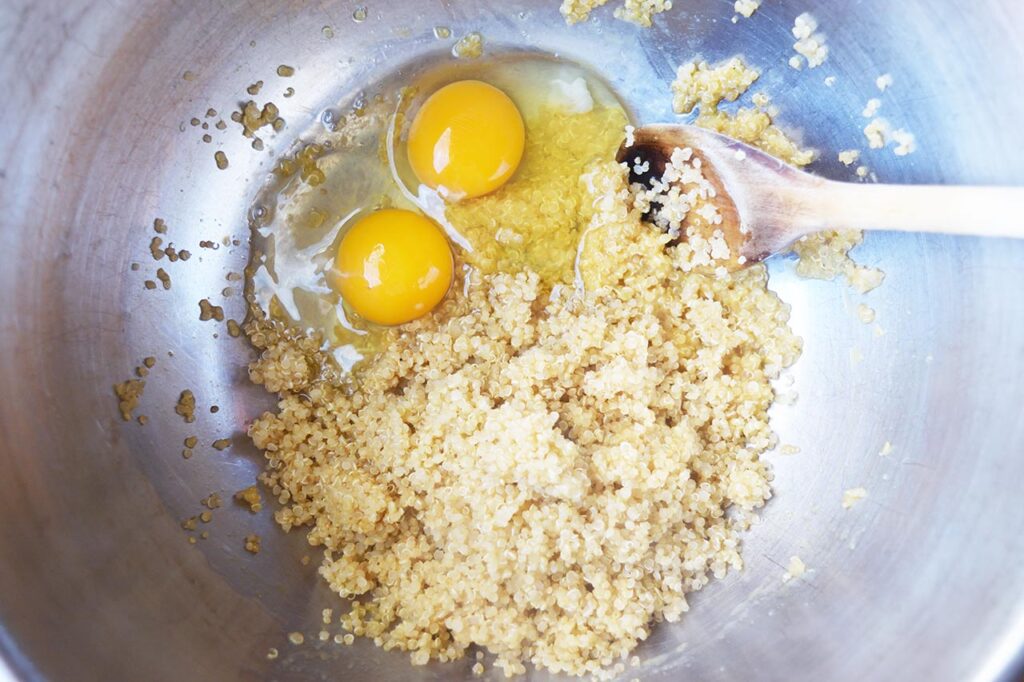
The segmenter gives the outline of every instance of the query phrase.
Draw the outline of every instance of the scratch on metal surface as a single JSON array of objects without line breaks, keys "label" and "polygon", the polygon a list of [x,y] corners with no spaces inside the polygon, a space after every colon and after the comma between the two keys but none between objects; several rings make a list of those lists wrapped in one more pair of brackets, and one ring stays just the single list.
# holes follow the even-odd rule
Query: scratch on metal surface
[{"label": "scratch on metal surface", "polygon": [[901,465],[913,466],[922,468],[927,469],[933,471],[938,471],[937,467],[921,462],[905,459],[900,462]]}]

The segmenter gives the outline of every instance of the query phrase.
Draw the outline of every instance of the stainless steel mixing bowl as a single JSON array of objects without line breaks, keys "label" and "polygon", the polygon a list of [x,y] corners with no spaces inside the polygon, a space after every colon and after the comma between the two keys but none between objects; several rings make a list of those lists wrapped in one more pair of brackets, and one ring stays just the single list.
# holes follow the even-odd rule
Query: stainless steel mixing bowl
[{"label": "stainless steel mixing bowl", "polygon": [[[6,99],[0,137],[0,653],[10,675],[29,680],[449,679],[467,675],[472,661],[412,669],[405,654],[381,652],[362,639],[350,647],[316,642],[321,608],[342,606],[317,579],[302,533],[281,534],[267,510],[256,516],[231,503],[216,511],[209,538],[191,546],[179,524],[212,491],[232,492],[253,482],[261,460],[243,436],[244,424],[273,401],[247,383],[244,367],[252,352],[217,324],[198,320],[198,299],[219,294],[246,259],[247,209],[273,158],[250,150],[233,122],[210,146],[188,122],[213,107],[225,117],[259,78],[289,125],[267,145],[279,153],[325,109],[473,30],[483,31],[489,50],[529,46],[584,63],[609,79],[643,121],[672,120],[667,87],[676,65],[698,53],[713,61],[740,51],[765,72],[760,82],[784,112],[782,120],[824,153],[817,171],[838,178],[850,174],[833,159],[839,149],[864,147],[861,111],[882,72],[894,75],[881,113],[917,134],[919,150],[907,159],[873,150],[865,158],[881,179],[899,182],[1024,183],[1024,4],[1020,0],[768,1],[752,19],[731,23],[731,0],[680,0],[647,31],[611,19],[608,7],[591,23],[568,29],[557,14],[558,1],[366,0],[366,20],[349,0],[180,2],[168,0],[8,0],[0,5],[0,78]],[[886,284],[863,299],[876,309],[883,336],[856,319],[857,296],[840,284],[798,280],[786,259],[772,261],[773,286],[793,305],[793,321],[807,348],[794,372],[800,400],[773,413],[782,440],[802,448],[797,455],[772,454],[777,494],[745,541],[746,568],[696,595],[682,624],[657,627],[624,678],[716,680],[990,680],[1015,678],[1024,658],[1024,243],[903,235],[871,236],[856,256],[887,271]],[[829,37],[831,56],[822,68],[798,73],[787,65],[794,16],[812,9]],[[147,427],[120,421],[111,388],[149,354],[158,357],[139,410],[151,417]],[[143,289],[156,267],[147,250],[155,217],[167,220],[170,241],[197,254],[188,263],[162,263],[174,281],[170,291]],[[185,424],[172,410],[179,393],[192,388],[201,407],[195,424]],[[791,554],[804,558],[810,573],[785,585],[780,579]],[[844,489],[865,486],[869,497],[851,511],[840,506]],[[198,241],[228,236],[239,244],[214,251],[198,248]],[[260,532],[264,551],[254,556],[243,550],[243,536]],[[191,433],[204,444],[188,462],[179,453]],[[212,157],[217,144],[228,153],[230,168],[218,171]],[[229,317],[243,314],[238,296],[223,300]],[[207,444],[229,434],[233,448],[217,453]],[[286,634],[297,629],[308,636],[304,646],[288,645]],[[290,80],[274,75],[279,63],[298,67]],[[452,39],[436,39],[434,26],[451,27]]]}]

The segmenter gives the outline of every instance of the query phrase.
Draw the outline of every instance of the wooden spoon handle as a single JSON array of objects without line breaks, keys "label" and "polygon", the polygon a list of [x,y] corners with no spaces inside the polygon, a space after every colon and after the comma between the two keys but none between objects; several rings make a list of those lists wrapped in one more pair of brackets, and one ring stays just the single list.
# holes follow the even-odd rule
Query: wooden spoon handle
[{"label": "wooden spoon handle", "polygon": [[808,224],[800,226],[809,232],[824,228],[929,232],[974,236],[1024,238],[1024,187],[987,187],[863,184],[828,182],[824,186],[803,192],[801,204]]}]

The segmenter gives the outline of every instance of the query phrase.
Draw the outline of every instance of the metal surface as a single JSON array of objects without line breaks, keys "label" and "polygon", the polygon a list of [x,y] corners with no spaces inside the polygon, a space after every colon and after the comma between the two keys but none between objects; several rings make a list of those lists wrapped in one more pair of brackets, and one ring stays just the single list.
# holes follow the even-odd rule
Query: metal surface
[{"label": "metal surface", "polygon": [[[568,29],[557,14],[557,2],[369,2],[366,20],[355,23],[350,2],[175,2],[171,0],[10,0],[0,5],[0,79],[7,97],[0,137],[0,498],[0,653],[16,677],[31,680],[447,679],[467,675],[471,661],[412,669],[406,656],[360,641],[351,647],[317,644],[321,608],[342,606],[317,581],[301,534],[283,535],[265,512],[255,516],[230,503],[215,512],[208,539],[189,546],[180,524],[211,491],[231,492],[252,483],[261,463],[242,435],[245,423],[272,401],[248,385],[243,367],[251,352],[216,323],[198,321],[200,297],[221,302],[226,272],[240,270],[246,258],[246,209],[273,157],[250,150],[233,123],[206,145],[188,121],[213,107],[226,116],[258,78],[289,124],[268,146],[281,151],[325,109],[423,54],[451,48],[431,29],[482,30],[492,51],[505,44],[551,51],[594,67],[632,104],[640,122],[672,120],[667,85],[676,64],[698,53],[712,61],[741,51],[764,72],[760,87],[773,94],[786,122],[824,152],[818,172],[848,178],[834,153],[863,145],[861,110],[883,72],[895,76],[881,113],[917,134],[919,150],[905,160],[874,150],[865,159],[884,182],[1024,183],[1023,5],[1016,0],[943,1],[768,2],[752,19],[731,23],[731,1],[687,0],[644,32],[599,13],[600,21]],[[856,319],[857,296],[839,284],[797,280],[786,260],[773,261],[773,285],[793,307],[793,323],[807,345],[794,374],[801,400],[774,413],[781,440],[801,447],[800,455],[774,455],[776,497],[745,541],[746,568],[696,595],[682,624],[658,627],[625,679],[988,680],[1014,678],[1024,652],[1024,506],[1019,502],[1024,470],[1024,243],[882,234],[858,249],[858,259],[887,271],[886,284],[863,299],[877,310],[882,336]],[[831,56],[822,68],[798,73],[787,66],[794,15],[812,8],[829,36]],[[147,355],[158,357],[140,407],[150,424],[121,423],[111,391]],[[170,241],[197,254],[188,262],[154,264],[147,249],[156,216],[168,221]],[[186,424],[172,410],[183,388],[192,388],[200,404],[196,424]],[[783,565],[796,553],[811,569],[805,577],[783,585]],[[843,490],[864,485],[870,496],[851,511],[840,507]],[[158,264],[171,273],[172,289],[144,290]],[[214,251],[198,248],[198,241],[229,236],[242,243]],[[253,557],[242,549],[244,535],[261,532],[264,551]],[[195,433],[203,444],[191,460],[181,459],[182,440]],[[292,630],[305,631],[308,644],[296,648],[285,640]],[[228,434],[235,446],[219,453],[207,444]],[[219,172],[213,149],[224,148],[232,165]],[[238,296],[223,301],[229,317],[241,315]],[[299,68],[287,81],[274,74],[283,62]],[[887,458],[877,455],[886,440],[895,447]]]}]

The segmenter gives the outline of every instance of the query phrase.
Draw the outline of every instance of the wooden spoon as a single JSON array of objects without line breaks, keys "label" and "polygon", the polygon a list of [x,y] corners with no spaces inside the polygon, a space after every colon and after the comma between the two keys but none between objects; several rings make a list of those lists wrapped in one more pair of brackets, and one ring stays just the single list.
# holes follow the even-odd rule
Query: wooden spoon
[{"label": "wooden spoon", "polygon": [[[719,195],[713,200],[724,220],[720,226],[738,263],[753,263],[784,250],[801,237],[827,229],[887,230],[913,232],[939,232],[958,235],[1024,238],[1024,187],[981,187],[873,184],[832,181],[800,170],[760,150],[718,133],[689,125],[648,125],[634,130],[632,146],[622,145],[616,158],[631,165],[631,182],[646,182],[661,176],[675,149],[690,148],[702,162],[702,171]],[[647,162],[648,169],[639,175],[632,170],[637,157]]]}]

